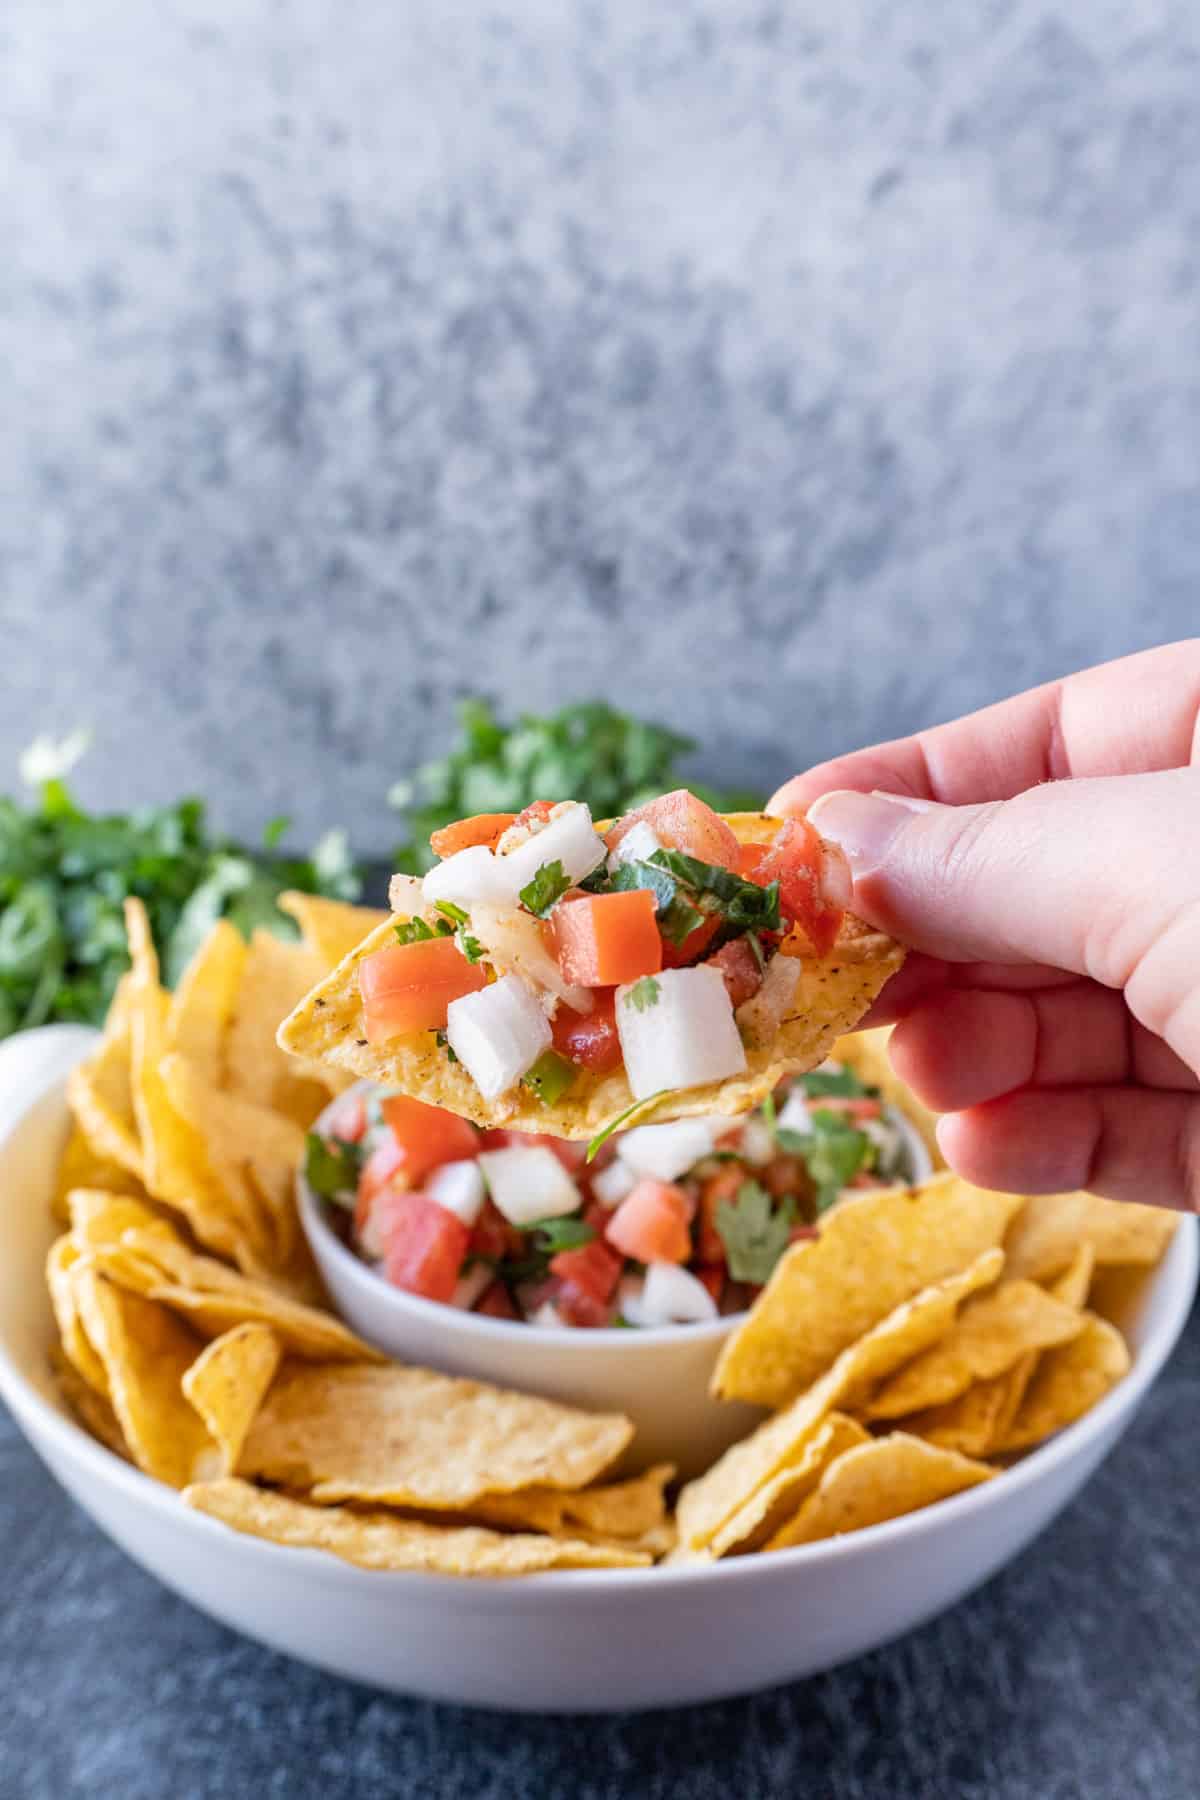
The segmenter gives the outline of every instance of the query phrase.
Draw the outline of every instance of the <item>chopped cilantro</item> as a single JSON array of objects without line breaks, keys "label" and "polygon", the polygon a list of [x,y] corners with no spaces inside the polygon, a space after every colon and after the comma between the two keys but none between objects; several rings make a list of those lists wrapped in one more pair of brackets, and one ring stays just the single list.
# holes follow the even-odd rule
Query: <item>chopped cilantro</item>
[{"label": "chopped cilantro", "polygon": [[792,1207],[785,1203],[775,1210],[769,1193],[756,1180],[742,1183],[734,1203],[722,1202],[716,1209],[716,1227],[725,1245],[729,1270],[734,1279],[760,1285],[766,1282],[787,1245],[793,1218]]},{"label": "chopped cilantro", "polygon": [[816,1202],[818,1214],[827,1209],[860,1171],[870,1166],[874,1155],[874,1147],[870,1138],[847,1122],[843,1115],[816,1109],[812,1115],[813,1132],[801,1137],[801,1151],[817,1191]]},{"label": "chopped cilantro", "polygon": [[311,1131],[306,1136],[305,1179],[313,1193],[339,1204],[351,1206],[357,1185],[362,1154],[359,1144],[336,1138],[326,1139],[319,1132]]},{"label": "chopped cilantro", "polygon": [[561,1251],[582,1247],[593,1240],[597,1235],[593,1227],[574,1215],[538,1220],[520,1229],[535,1237],[535,1248],[550,1256]]},{"label": "chopped cilantro", "polygon": [[651,854],[649,861],[668,870],[693,900],[704,902],[701,910],[716,913],[733,933],[764,930],[779,931],[781,927],[779,883],[773,882],[764,887],[746,879],[719,865],[706,864],[682,851],[660,848]]},{"label": "chopped cilantro", "polygon": [[445,1030],[438,1030],[435,1034],[436,1040],[440,1048],[444,1050],[448,1063],[457,1064],[460,1060],[450,1044]]},{"label": "chopped cilantro", "polygon": [[433,940],[438,937],[450,935],[450,926],[443,921],[439,921],[436,927],[432,927],[423,919],[418,916],[396,922],[393,927],[394,932],[399,944],[405,946],[418,942]]},{"label": "chopped cilantro", "polygon": [[537,1060],[522,1078],[522,1084],[527,1087],[546,1105],[552,1105],[567,1091],[574,1081],[576,1072],[574,1065],[553,1050],[547,1050]]},{"label": "chopped cilantro", "polygon": [[655,894],[656,916],[664,935],[677,946],[704,921],[705,914],[691,903],[679,890],[679,883],[669,871],[652,862],[630,861],[619,865],[610,882],[611,891],[649,890]]},{"label": "chopped cilantro", "polygon": [[600,1149],[613,1133],[625,1126],[635,1115],[652,1106],[667,1095],[671,1090],[662,1089],[641,1100],[635,1101],[609,1121],[589,1142],[585,1161],[591,1163]]},{"label": "chopped cilantro", "polygon": [[484,954],[484,947],[477,938],[465,932],[461,928],[454,934],[456,944],[462,954],[470,964],[477,964]]},{"label": "chopped cilantro", "polygon": [[661,984],[655,977],[647,975],[635,982],[624,997],[624,1004],[642,1014],[657,1005],[661,994]]},{"label": "chopped cilantro", "polygon": [[440,914],[455,927],[463,927],[469,923],[469,916],[465,909],[452,902],[444,900],[434,901],[434,910]]},{"label": "chopped cilantro", "polygon": [[860,1097],[867,1094],[868,1090],[852,1068],[846,1065],[836,1070],[816,1069],[803,1074],[800,1078],[806,1096],[812,1098],[828,1096]]},{"label": "chopped cilantro", "polygon": [[561,861],[556,859],[539,867],[531,881],[520,890],[519,898],[527,910],[539,917],[544,917],[572,884],[564,871]]}]

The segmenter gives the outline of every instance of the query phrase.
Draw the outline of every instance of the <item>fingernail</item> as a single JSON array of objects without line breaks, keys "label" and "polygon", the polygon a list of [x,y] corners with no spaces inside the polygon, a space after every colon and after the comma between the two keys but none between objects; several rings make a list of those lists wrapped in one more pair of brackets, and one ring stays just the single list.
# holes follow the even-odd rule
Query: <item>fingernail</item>
[{"label": "fingernail", "polygon": [[841,845],[857,877],[872,870],[883,860],[892,841],[916,808],[902,798],[846,790],[833,792],[820,797],[809,809],[808,818],[821,836]]}]

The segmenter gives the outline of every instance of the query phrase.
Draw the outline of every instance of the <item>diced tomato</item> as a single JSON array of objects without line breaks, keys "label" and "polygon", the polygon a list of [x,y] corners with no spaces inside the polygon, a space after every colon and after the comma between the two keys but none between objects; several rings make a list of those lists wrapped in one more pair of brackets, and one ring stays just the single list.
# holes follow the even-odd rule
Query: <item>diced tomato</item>
[{"label": "diced tomato", "polygon": [[[823,890],[825,853],[817,832],[803,818],[791,818],[784,823],[753,879],[763,884],[779,880],[781,913],[798,928],[817,955],[826,955],[836,941],[845,910],[829,903]],[[792,943],[785,941],[784,949],[790,954],[803,953]]]},{"label": "diced tomato", "polygon": [[691,1253],[690,1221],[691,1203],[688,1196],[677,1186],[650,1178],[639,1181],[610,1217],[606,1230],[607,1240],[625,1255],[644,1263],[659,1261],[679,1263],[687,1261]]},{"label": "diced tomato", "polygon": [[812,1110],[825,1110],[846,1116],[855,1121],[877,1118],[882,1115],[882,1103],[880,1099],[867,1096],[822,1095],[813,1097],[809,1103]]},{"label": "diced tomato", "polygon": [[470,1159],[477,1155],[480,1147],[479,1133],[468,1121],[444,1109],[401,1095],[389,1095],[380,1102],[381,1114],[402,1153],[401,1164],[413,1187],[419,1186],[426,1174],[444,1163]]},{"label": "diced tomato", "polygon": [[501,1281],[495,1279],[484,1291],[474,1309],[478,1313],[495,1318],[514,1321],[519,1317],[507,1289]]},{"label": "diced tomato", "polygon": [[727,1274],[724,1264],[699,1264],[693,1266],[692,1273],[707,1289],[716,1305],[720,1306],[726,1284]]},{"label": "diced tomato", "polygon": [[603,1328],[611,1324],[613,1315],[612,1300],[602,1301],[573,1281],[563,1281],[553,1297],[553,1302],[564,1322],[572,1327],[593,1328]]},{"label": "diced tomato", "polygon": [[523,1234],[507,1221],[489,1197],[485,1201],[470,1235],[470,1247],[472,1254],[495,1262],[523,1256],[526,1248]]},{"label": "diced tomato", "polygon": [[701,958],[720,928],[721,922],[719,917],[713,916],[697,927],[677,945],[663,939],[663,967],[670,968],[690,966]]},{"label": "diced tomato", "polygon": [[806,1163],[803,1158],[789,1153],[781,1153],[760,1172],[760,1180],[772,1197],[778,1199],[790,1194],[794,1195],[803,1203],[814,1194],[812,1180]]},{"label": "diced tomato", "polygon": [[515,823],[522,826],[529,825],[535,822],[543,823],[548,820],[555,803],[544,800],[538,800],[529,804],[517,815]]},{"label": "diced tomato", "polygon": [[366,1234],[368,1220],[377,1197],[390,1187],[402,1171],[404,1156],[400,1146],[390,1134],[379,1143],[366,1159],[359,1173],[355,1212],[355,1228],[361,1238]]},{"label": "diced tomato", "polygon": [[585,987],[609,987],[658,973],[662,967],[662,943],[657,926],[655,895],[647,889],[588,896],[558,903],[551,916],[557,959],[565,981]]},{"label": "diced tomato", "polygon": [[623,1257],[598,1236],[582,1246],[560,1252],[551,1259],[549,1266],[551,1273],[581,1290],[602,1304],[608,1303],[615,1291],[623,1266]]},{"label": "diced tomato", "polygon": [[561,1005],[553,1022],[553,1046],[559,1053],[578,1065],[600,1074],[611,1072],[621,1065],[622,1055],[615,1017],[615,995],[611,992],[599,992],[594,996],[595,1004],[589,1015],[576,1013]]},{"label": "diced tomato", "polygon": [[373,1046],[405,1033],[446,1026],[449,1003],[486,985],[488,976],[483,966],[469,963],[450,936],[380,949],[359,963],[358,984],[363,1001],[366,1037]]},{"label": "diced tomato", "polygon": [[425,1298],[445,1302],[451,1300],[472,1234],[464,1223],[436,1201],[423,1193],[391,1191],[380,1197],[374,1216],[384,1245],[384,1274],[392,1285]]},{"label": "diced tomato", "polygon": [[478,846],[493,847],[500,836],[514,821],[517,816],[509,811],[475,815],[452,823],[433,832],[429,841],[435,855],[444,859],[464,849]]},{"label": "diced tomato", "polygon": [[732,1006],[736,1008],[755,995],[763,982],[763,971],[759,961],[744,936],[727,943],[706,960],[708,966],[716,968],[723,978]]},{"label": "diced tomato", "polygon": [[731,828],[715,811],[686,789],[680,789],[651,801],[620,818],[605,837],[610,849],[614,849],[633,826],[642,820],[648,824],[665,847],[684,851],[702,861],[734,869],[738,868],[739,844]]},{"label": "diced tomato", "polygon": [[727,1259],[726,1246],[716,1224],[718,1207],[722,1204],[734,1204],[741,1186],[748,1178],[746,1169],[739,1164],[724,1164],[704,1180],[700,1193],[697,1230],[697,1257],[702,1264],[723,1266]]},{"label": "diced tomato", "polygon": [[547,1134],[510,1131],[506,1133],[507,1144],[511,1146],[549,1149],[569,1173],[574,1174],[584,1166],[587,1154],[587,1142],[566,1140]]},{"label": "diced tomato", "polygon": [[739,856],[737,872],[747,879],[755,882],[761,886],[769,885],[771,877],[762,875],[762,865],[770,853],[771,845],[760,843],[748,843],[739,845]]},{"label": "diced tomato", "polygon": [[327,1115],[321,1128],[324,1137],[354,1143],[360,1142],[367,1129],[367,1112],[365,1092],[361,1090],[341,1096]]}]

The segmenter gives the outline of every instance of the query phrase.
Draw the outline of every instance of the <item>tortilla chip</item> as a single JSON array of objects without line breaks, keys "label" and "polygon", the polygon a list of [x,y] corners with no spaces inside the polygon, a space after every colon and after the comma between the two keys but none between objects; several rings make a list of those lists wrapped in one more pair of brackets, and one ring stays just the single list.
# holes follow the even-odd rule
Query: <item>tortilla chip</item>
[{"label": "tortilla chip", "polygon": [[235,1478],[195,1485],[184,1491],[185,1503],[239,1531],[290,1547],[323,1550],[361,1567],[378,1570],[411,1570],[443,1574],[503,1577],[556,1568],[624,1568],[649,1566],[650,1556],[644,1553],[546,1536],[501,1534],[477,1527],[449,1527],[397,1518],[393,1515],[313,1506],[280,1494],[267,1492]]},{"label": "tortilla chip", "polygon": [[887,1047],[893,1028],[886,1026],[847,1034],[836,1041],[830,1053],[832,1059],[849,1067],[867,1085],[879,1089],[885,1103],[904,1115],[918,1132],[930,1156],[934,1170],[943,1170],[947,1166],[937,1141],[935,1128],[939,1115],[927,1108],[893,1070]]},{"label": "tortilla chip", "polygon": [[159,1216],[153,1206],[142,1200],[101,1189],[73,1188],[67,1197],[68,1214],[74,1241],[80,1251],[119,1243],[123,1232],[129,1229],[147,1230],[175,1242],[182,1242],[173,1226]]},{"label": "tortilla chip", "polygon": [[55,1193],[51,1203],[52,1214],[58,1222],[66,1224],[69,1218],[67,1197],[74,1188],[105,1189],[120,1193],[144,1193],[140,1180],[127,1169],[97,1154],[78,1123],[72,1125],[59,1163]]},{"label": "tortilla chip", "polygon": [[630,1480],[576,1491],[558,1491],[545,1487],[532,1487],[510,1494],[483,1496],[471,1506],[472,1515],[483,1523],[501,1528],[523,1528],[558,1536],[582,1536],[590,1541],[655,1538],[666,1518],[665,1487],[675,1473],[673,1465],[661,1464]]},{"label": "tortilla chip", "polygon": [[104,1365],[91,1343],[80,1319],[71,1272],[79,1259],[79,1248],[69,1235],[58,1239],[47,1254],[46,1277],[52,1307],[58,1328],[64,1357],[91,1390],[108,1400],[108,1381]]},{"label": "tortilla chip", "polygon": [[245,1322],[211,1342],[182,1377],[183,1394],[198,1413],[219,1449],[222,1475],[232,1475],[252,1423],[278,1369],[283,1350],[279,1340],[267,1325]]},{"label": "tortilla chip", "polygon": [[328,972],[353,950],[370,934],[389,921],[391,915],[385,910],[361,906],[289,889],[278,896],[277,905],[297,922],[305,945],[319,959],[322,974]]},{"label": "tortilla chip", "polygon": [[592,1481],[622,1453],[632,1437],[633,1425],[621,1415],[588,1413],[543,1399],[406,1366],[336,1366],[286,1369],[277,1380],[249,1434],[239,1472],[310,1491],[316,1501],[352,1500],[430,1509],[464,1510],[485,1495],[509,1493],[526,1487],[579,1488]]},{"label": "tortilla chip", "polygon": [[94,1156],[102,1162],[119,1167],[140,1180],[144,1178],[144,1158],[134,1103],[132,1060],[131,976],[125,975],[119,983],[99,1047],[93,1057],[75,1066],[68,1075],[67,1092],[71,1111]]},{"label": "tortilla chip", "polygon": [[1132,1362],[1122,1336],[1109,1322],[1092,1313],[1084,1313],[1082,1329],[1072,1341],[1042,1355],[1011,1426],[993,1448],[998,1455],[1032,1447],[1091,1410],[1127,1372]]},{"label": "tortilla chip", "polygon": [[1081,1311],[1086,1305],[1096,1264],[1096,1254],[1094,1246],[1088,1241],[1079,1246],[1071,1263],[1057,1276],[1046,1283],[1047,1291],[1062,1303]]},{"label": "tortilla chip", "polygon": [[1078,1333],[1082,1321],[1078,1309],[1057,1300],[1035,1283],[1024,1280],[1005,1280],[989,1292],[979,1295],[965,1303],[945,1338],[904,1366],[871,1397],[864,1411],[869,1419],[893,1419],[919,1410],[944,1404],[967,1391],[973,1383],[1004,1375],[1024,1354],[1063,1344]]},{"label": "tortilla chip", "polygon": [[1067,1194],[1030,1196],[1012,1225],[1005,1245],[1009,1272],[1042,1282],[1070,1265],[1081,1243],[1087,1241],[1093,1248],[1097,1265],[1122,1264],[1150,1265],[1157,1263],[1167,1248],[1177,1224],[1179,1215],[1163,1208],[1105,1199],[1081,1191]]},{"label": "tortilla chip", "polygon": [[266,1284],[245,1276],[214,1259],[196,1253],[155,1233],[126,1229],[119,1245],[92,1251],[98,1266],[113,1280],[139,1294],[168,1305],[204,1335],[217,1337],[243,1322],[269,1325],[290,1354],[323,1362],[342,1359],[381,1361],[381,1353],[357,1337],[334,1315],[293,1300]]},{"label": "tortilla chip", "polygon": [[254,932],[244,966],[226,1046],[227,1082],[232,1094],[283,1115],[305,1129],[329,1099],[326,1085],[305,1077],[303,1066],[281,1049],[275,1038],[280,1024],[327,970],[319,958],[302,943],[284,940],[261,928]]},{"label": "tortilla chip", "polygon": [[296,1249],[298,1225],[294,1196],[295,1175],[304,1158],[305,1134],[301,1127],[280,1113],[211,1087],[185,1058],[174,1053],[163,1058],[159,1072],[167,1098],[176,1115],[202,1144],[207,1166],[222,1193],[245,1216],[255,1216],[270,1235],[264,1245],[260,1229],[253,1252],[265,1267],[287,1267]]},{"label": "tortilla chip", "polygon": [[988,1465],[933,1446],[899,1431],[851,1449],[827,1467],[816,1490],[768,1544],[768,1550],[788,1548],[867,1528],[915,1511],[994,1478],[997,1472]]},{"label": "tortilla chip", "polygon": [[792,1517],[809,1494],[815,1490],[827,1465],[847,1450],[870,1440],[868,1432],[847,1414],[832,1412],[807,1440],[799,1457],[772,1477],[715,1534],[708,1549],[715,1559],[731,1554],[745,1554],[761,1548]]},{"label": "tortilla chip", "polygon": [[222,918],[213,925],[183,972],[169,1003],[166,1022],[166,1047],[187,1057],[200,1076],[216,1087],[224,1081],[226,1037],[234,1012],[247,956],[246,942],[231,921]]},{"label": "tortilla chip", "polygon": [[61,1354],[51,1354],[51,1364],[56,1382],[63,1397],[78,1422],[103,1446],[126,1460],[130,1460],[127,1446],[110,1401],[102,1394],[97,1392]]},{"label": "tortilla chip", "polygon": [[849,1194],[823,1217],[818,1238],[794,1244],[781,1259],[745,1321],[724,1344],[711,1387],[719,1395],[778,1408],[809,1386],[837,1355],[907,1299],[973,1261],[983,1251],[998,1244],[1022,1197],[976,1189],[948,1172],[919,1187],[873,1190]]},{"label": "tortilla chip", "polygon": [[814,1385],[732,1447],[706,1473],[683,1488],[676,1512],[681,1541],[693,1548],[704,1548],[735,1513],[748,1505],[763,1486],[784,1469],[801,1461],[810,1438],[834,1409],[853,1412],[887,1376],[948,1332],[958,1307],[967,1296],[995,1280],[1003,1264],[1003,1253],[996,1247],[981,1253],[967,1269],[957,1271],[906,1301],[845,1350]]},{"label": "tortilla chip", "polygon": [[110,1283],[86,1258],[73,1265],[71,1276],[76,1304],[86,1332],[104,1366],[113,1408],[134,1461],[145,1472],[179,1489],[209,1469],[213,1458],[213,1444],[200,1419],[182,1396],[181,1379],[202,1346],[167,1309]]},{"label": "tortilla chip", "polygon": [[[308,995],[279,1029],[279,1043],[290,1052],[381,1081],[417,1099],[445,1107],[484,1126],[504,1126],[575,1139],[589,1139],[631,1106],[633,1098],[623,1069],[604,1076],[581,1070],[557,1104],[546,1106],[523,1087],[493,1103],[486,1101],[461,1065],[452,1062],[432,1031],[409,1035],[381,1048],[367,1044],[356,967],[364,957],[395,942],[390,916]],[[828,1055],[835,1039],[857,1021],[904,959],[902,947],[848,915],[838,943],[826,957],[804,957],[793,1015],[785,1020],[774,1045],[748,1050],[746,1074],[666,1096],[639,1116],[639,1122],[703,1115],[745,1113],[766,1097],[785,1073],[812,1069]],[[741,842],[770,842],[782,822],[760,814],[739,814],[727,819]]]}]

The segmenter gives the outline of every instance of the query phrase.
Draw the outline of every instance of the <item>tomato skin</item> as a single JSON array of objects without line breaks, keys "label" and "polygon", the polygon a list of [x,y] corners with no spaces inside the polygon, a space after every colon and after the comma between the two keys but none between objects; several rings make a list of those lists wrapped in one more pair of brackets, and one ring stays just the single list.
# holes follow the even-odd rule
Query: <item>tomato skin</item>
[{"label": "tomato skin", "polygon": [[521,826],[526,826],[535,822],[544,823],[548,820],[556,803],[545,800],[536,800],[525,807],[516,817],[514,823]]},{"label": "tomato skin", "polygon": [[707,1289],[715,1304],[719,1307],[725,1290],[727,1275],[724,1265],[706,1264],[695,1264],[691,1271],[695,1276]]},{"label": "tomato skin", "polygon": [[713,809],[686,789],[679,789],[655,799],[627,814],[616,822],[605,838],[610,849],[615,849],[629,830],[638,822],[646,821],[664,846],[684,851],[702,861],[737,870],[740,846],[731,828]]},{"label": "tomato skin", "polygon": [[607,1305],[614,1293],[623,1268],[623,1257],[598,1237],[579,1247],[559,1252],[549,1262],[551,1274],[587,1294],[600,1304]]},{"label": "tomato skin", "polygon": [[739,1164],[725,1164],[704,1180],[700,1193],[697,1229],[697,1258],[703,1264],[724,1266],[727,1259],[726,1246],[716,1224],[718,1207],[723,1203],[734,1204],[740,1188],[748,1178],[746,1170]]},{"label": "tomato skin", "polygon": [[486,1316],[515,1322],[519,1316],[503,1283],[497,1279],[493,1281],[483,1293],[473,1310]]},{"label": "tomato skin", "polygon": [[591,1014],[578,1014],[561,1005],[552,1025],[552,1042],[556,1051],[578,1065],[599,1074],[611,1072],[621,1065],[622,1055],[615,1017],[615,994],[611,992],[597,992],[594,997],[595,1003]]},{"label": "tomato skin", "polygon": [[706,960],[707,966],[715,967],[721,975],[733,1007],[737,1008],[759,991],[763,980],[762,968],[747,940],[743,937],[728,942]]},{"label": "tomato skin", "polygon": [[445,1028],[449,1003],[488,984],[484,967],[467,962],[450,936],[408,944],[391,946],[364,958],[358,969],[358,983],[363,1002],[366,1039],[375,1046],[394,1037],[424,1029]]},{"label": "tomato skin", "polygon": [[389,1136],[380,1142],[366,1159],[360,1171],[355,1205],[355,1228],[360,1237],[365,1233],[374,1202],[402,1173],[404,1161],[403,1150],[393,1137]]},{"label": "tomato skin", "polygon": [[721,920],[715,915],[696,928],[677,946],[667,939],[663,939],[663,967],[670,968],[690,966],[701,958],[720,928]]},{"label": "tomato skin", "polygon": [[526,1253],[524,1236],[504,1218],[492,1200],[488,1197],[470,1234],[470,1249],[472,1254],[496,1262],[511,1258],[520,1258]]},{"label": "tomato skin", "polygon": [[401,1095],[389,1095],[380,1102],[380,1112],[402,1153],[402,1166],[412,1186],[417,1187],[427,1174],[444,1163],[475,1158],[480,1148],[479,1135],[470,1122],[444,1109]]},{"label": "tomato skin", "polygon": [[771,845],[763,843],[748,843],[739,845],[739,857],[737,873],[761,886],[769,885],[771,877],[762,875],[762,867],[771,850]]},{"label": "tomato skin", "polygon": [[452,823],[433,832],[429,840],[431,849],[437,857],[444,859],[464,849],[482,845],[491,849],[506,829],[514,823],[517,815],[510,812],[498,812],[475,815]]},{"label": "tomato skin", "polygon": [[550,917],[558,964],[566,981],[588,988],[609,987],[631,982],[661,971],[663,948],[657,925],[655,895],[644,889],[561,900]]},{"label": "tomato skin", "polygon": [[692,1245],[689,1227],[691,1203],[686,1193],[676,1185],[649,1178],[639,1181],[610,1217],[605,1234],[609,1242],[624,1255],[645,1263],[656,1261],[683,1263],[690,1258]]},{"label": "tomato skin", "polygon": [[384,1247],[384,1276],[393,1286],[422,1297],[447,1303],[451,1300],[472,1235],[465,1224],[432,1198],[419,1192],[393,1190],[380,1197],[375,1213]]},{"label": "tomato skin", "polygon": [[[780,882],[780,905],[783,916],[792,921],[817,955],[827,955],[836,941],[844,916],[843,909],[828,904],[822,889],[824,853],[819,835],[804,818],[791,818],[785,821],[753,879],[764,885],[775,879]],[[788,954],[803,954],[803,946],[798,949],[785,943]]]}]

